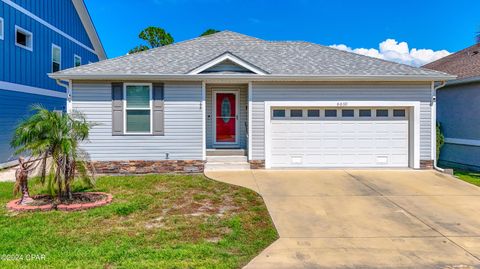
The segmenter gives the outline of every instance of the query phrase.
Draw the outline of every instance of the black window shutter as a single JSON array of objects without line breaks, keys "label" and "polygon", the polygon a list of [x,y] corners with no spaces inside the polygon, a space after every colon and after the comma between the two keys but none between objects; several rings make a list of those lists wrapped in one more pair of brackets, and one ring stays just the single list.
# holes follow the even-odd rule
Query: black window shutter
[{"label": "black window shutter", "polygon": [[123,135],[124,133],[123,127],[124,125],[124,111],[123,106],[124,104],[123,99],[124,101],[123,90],[123,83],[113,83],[111,84],[112,92],[112,135]]},{"label": "black window shutter", "polygon": [[152,107],[153,111],[152,110],[153,120],[153,135],[164,135],[164,84],[162,83],[153,83],[153,99],[152,103],[153,103]]}]

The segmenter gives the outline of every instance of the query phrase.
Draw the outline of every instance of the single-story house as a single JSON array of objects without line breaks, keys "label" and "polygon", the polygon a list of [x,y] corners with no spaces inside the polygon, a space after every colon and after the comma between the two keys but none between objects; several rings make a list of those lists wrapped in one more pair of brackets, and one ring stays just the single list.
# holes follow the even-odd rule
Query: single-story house
[{"label": "single-story house", "polygon": [[445,144],[441,150],[440,161],[441,165],[451,167],[475,170],[480,170],[480,44],[477,44],[426,65],[425,67],[431,69],[449,73],[457,76],[456,80],[448,81],[445,86],[439,89],[437,95],[437,113],[445,138]]},{"label": "single-story house", "polygon": [[243,159],[225,157],[232,162],[246,160],[252,168],[386,167],[432,168],[435,158],[435,83],[455,78],[445,73],[390,62],[359,55],[307,42],[289,42],[268,41],[229,31],[222,32],[134,54],[107,60],[50,74],[51,78],[69,82],[67,111],[81,111],[95,125],[91,131],[90,142],[82,145],[100,172],[126,172],[201,171],[206,163],[215,160],[209,156],[230,155],[245,155]]}]

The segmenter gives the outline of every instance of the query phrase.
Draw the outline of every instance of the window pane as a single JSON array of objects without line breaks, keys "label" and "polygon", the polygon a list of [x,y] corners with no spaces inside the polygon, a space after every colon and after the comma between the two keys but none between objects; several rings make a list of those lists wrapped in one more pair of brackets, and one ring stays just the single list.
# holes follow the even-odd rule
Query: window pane
[{"label": "window pane", "polygon": [[52,72],[55,72],[60,71],[60,64],[53,62],[52,63]]},{"label": "window pane", "polygon": [[337,117],[337,110],[328,109],[326,110],[325,111],[325,117]]},{"label": "window pane", "polygon": [[285,117],[285,110],[276,109],[274,110],[273,111],[273,117]]},{"label": "window pane", "polygon": [[394,115],[394,117],[405,117],[406,113],[404,109],[394,109],[393,113]]},{"label": "window pane", "polygon": [[316,109],[318,110],[308,110],[308,117],[319,117],[320,115],[320,110]]},{"label": "window pane", "polygon": [[16,43],[24,46],[27,46],[27,37],[24,33],[20,32],[17,31],[16,38]]},{"label": "window pane", "polygon": [[371,110],[369,109],[360,109],[359,112],[359,116],[362,117],[371,117]]},{"label": "window pane", "polygon": [[303,117],[303,110],[299,109],[292,109],[290,112],[290,117]]},{"label": "window pane", "polygon": [[150,111],[148,110],[127,110],[126,113],[127,113],[126,118],[126,126],[127,132],[136,132],[149,133],[150,131]]},{"label": "window pane", "polygon": [[388,110],[386,109],[377,109],[376,112],[376,116],[379,117],[388,117]]},{"label": "window pane", "polygon": [[74,66],[77,67],[81,65],[81,58],[77,56],[75,56],[74,59]]},{"label": "window pane", "polygon": [[150,99],[150,90],[149,86],[127,86],[126,91],[127,108],[148,108],[150,107],[149,103]]},{"label": "window pane", "polygon": [[342,112],[342,117],[354,117],[354,110],[352,109],[343,109]]},{"label": "window pane", "polygon": [[62,62],[61,61],[61,52],[60,48],[56,47],[52,47],[52,61],[58,63]]}]

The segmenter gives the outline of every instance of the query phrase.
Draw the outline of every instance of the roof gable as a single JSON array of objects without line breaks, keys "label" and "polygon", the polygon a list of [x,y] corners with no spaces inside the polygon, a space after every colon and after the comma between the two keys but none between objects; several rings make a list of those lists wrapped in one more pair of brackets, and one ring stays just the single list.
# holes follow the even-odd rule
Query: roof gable
[{"label": "roof gable", "polygon": [[215,58],[208,62],[197,67],[188,73],[189,74],[212,73],[228,72],[239,73],[252,73],[260,75],[264,75],[268,73],[267,72],[228,52]]}]

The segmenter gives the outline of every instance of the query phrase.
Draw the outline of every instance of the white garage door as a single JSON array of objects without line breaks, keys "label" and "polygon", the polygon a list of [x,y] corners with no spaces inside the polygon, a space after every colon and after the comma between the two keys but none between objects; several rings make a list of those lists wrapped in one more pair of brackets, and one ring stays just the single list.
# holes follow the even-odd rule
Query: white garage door
[{"label": "white garage door", "polygon": [[272,108],[271,114],[270,139],[270,161],[271,167],[408,167],[409,159],[409,134],[408,109],[402,108]]}]

